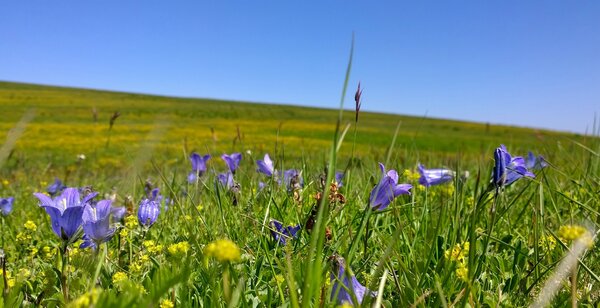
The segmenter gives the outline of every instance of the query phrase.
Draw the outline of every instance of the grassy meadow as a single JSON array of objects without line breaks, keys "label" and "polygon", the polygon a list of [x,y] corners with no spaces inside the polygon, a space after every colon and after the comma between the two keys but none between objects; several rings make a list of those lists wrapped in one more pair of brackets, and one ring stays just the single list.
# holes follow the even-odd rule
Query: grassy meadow
[{"label": "grassy meadow", "polygon": [[[536,305],[595,307],[600,300],[600,251],[595,241],[600,222],[600,138],[594,136],[489,124],[363,112],[355,124],[355,112],[300,107],[181,98],[0,82],[0,198],[15,197],[12,211],[0,214],[4,265],[0,306],[135,307],[335,307],[343,305],[398,307],[518,307]],[[51,219],[33,193],[44,193],[56,177],[69,186],[99,192],[95,200],[112,199],[112,207],[126,207],[125,218],[111,220],[114,236],[94,249],[81,247],[80,234],[64,241],[53,232]],[[496,148],[503,144],[513,156],[542,155],[548,166],[499,189],[490,184]],[[399,195],[384,209],[370,207],[370,194],[383,178],[377,162],[399,173],[398,183],[412,184],[411,193]],[[295,186],[258,172],[256,162],[269,154],[277,171],[296,169],[303,180]],[[428,187],[419,184],[418,162],[429,168],[446,168],[456,172],[452,182]],[[154,187],[160,190],[160,212],[154,224],[145,227],[138,219],[139,206]],[[218,178],[228,169],[220,154],[242,153],[242,159],[233,177],[234,185],[220,185]],[[194,153],[211,155],[206,172],[193,181],[187,181],[191,168],[189,156]],[[301,228],[295,236],[274,229],[271,219]],[[333,181],[335,171],[345,172],[342,183]],[[353,278],[369,290],[358,293]],[[342,278],[337,275],[341,265],[346,270]],[[392,113],[403,113],[400,103]],[[347,292],[351,302],[340,299]]]}]

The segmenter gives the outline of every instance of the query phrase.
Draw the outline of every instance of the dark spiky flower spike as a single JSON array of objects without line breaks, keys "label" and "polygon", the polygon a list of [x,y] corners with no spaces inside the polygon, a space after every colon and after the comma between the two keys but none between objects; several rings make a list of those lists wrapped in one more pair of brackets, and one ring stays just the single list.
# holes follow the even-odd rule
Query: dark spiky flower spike
[{"label": "dark spiky flower spike", "polygon": [[362,90],[360,86],[360,82],[359,82],[357,90],[355,94],[355,121],[357,124],[358,120],[359,113],[361,106],[361,100]]}]

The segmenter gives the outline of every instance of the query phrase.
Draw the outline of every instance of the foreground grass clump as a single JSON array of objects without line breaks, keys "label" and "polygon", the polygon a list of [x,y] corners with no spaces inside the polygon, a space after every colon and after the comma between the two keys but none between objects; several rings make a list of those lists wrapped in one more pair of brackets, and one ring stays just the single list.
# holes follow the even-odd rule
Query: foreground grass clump
[{"label": "foreground grass clump", "polygon": [[[337,306],[343,304],[380,304],[387,307],[428,306],[522,306],[542,302],[546,295],[554,306],[560,307],[575,302],[592,305],[600,298],[600,255],[596,242],[600,211],[600,142],[598,138],[509,128],[465,132],[474,124],[450,123],[463,133],[448,132],[438,145],[436,134],[446,131],[443,121],[412,131],[411,119],[403,118],[400,131],[394,133],[399,117],[361,113],[356,135],[344,133],[344,118],[357,125],[354,115],[342,114],[341,127],[333,141],[335,113],[291,108],[294,118],[269,110],[264,120],[248,106],[225,103],[226,108],[201,102],[88,91],[4,84],[3,103],[25,102],[20,108],[10,109],[12,123],[3,123],[1,133],[8,137],[0,153],[0,209],[2,224],[2,304],[12,306],[132,307],[219,306]],[[13,127],[32,105],[38,107],[24,123],[20,136]],[[93,122],[91,105],[108,110],[102,122]],[[549,292],[548,282],[565,267],[555,292]],[[212,124],[200,123],[194,128],[191,114],[209,119]],[[70,100],[82,110],[61,113]],[[123,106],[109,129],[109,121],[116,105]],[[94,103],[80,104],[80,98],[98,98]],[[278,131],[278,117],[288,122]],[[69,211],[82,212],[62,220]]]}]

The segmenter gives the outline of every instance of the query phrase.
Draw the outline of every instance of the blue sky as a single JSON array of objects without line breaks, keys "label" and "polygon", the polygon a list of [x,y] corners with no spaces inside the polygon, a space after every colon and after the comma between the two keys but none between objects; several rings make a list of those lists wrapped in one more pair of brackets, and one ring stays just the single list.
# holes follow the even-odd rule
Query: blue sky
[{"label": "blue sky", "polygon": [[[350,81],[352,93],[359,79],[364,87],[364,110],[546,128],[582,132],[590,129],[596,112],[600,111],[600,1],[447,1],[443,2],[357,1],[63,1],[11,1],[0,4],[0,80],[16,81],[170,95],[305,105],[337,108],[349,53],[351,37],[355,32],[355,54]],[[353,103],[348,95],[347,104]]]}]

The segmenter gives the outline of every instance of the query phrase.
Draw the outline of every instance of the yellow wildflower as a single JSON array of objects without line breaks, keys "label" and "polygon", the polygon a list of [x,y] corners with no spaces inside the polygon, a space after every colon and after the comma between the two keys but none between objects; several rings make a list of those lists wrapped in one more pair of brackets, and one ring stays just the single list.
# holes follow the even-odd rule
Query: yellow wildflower
[{"label": "yellow wildflower", "polygon": [[585,243],[589,246],[593,245],[593,239],[590,233],[587,229],[582,226],[576,225],[564,225],[559,228],[558,235],[560,238],[566,241],[570,241],[578,239]]},{"label": "yellow wildflower", "polygon": [[344,302],[340,305],[339,304],[338,308],[353,308],[354,306],[348,302],[346,301]]},{"label": "yellow wildflower", "polygon": [[129,268],[131,272],[136,273],[141,273],[142,269],[142,264],[139,262],[134,262],[130,264],[130,268]]},{"label": "yellow wildflower", "polygon": [[70,303],[69,303],[68,307],[75,308],[83,308],[90,307],[94,306],[98,299],[101,292],[101,289],[97,288],[95,288],[83,294],[79,297]]},{"label": "yellow wildflower", "polygon": [[222,262],[235,261],[239,261],[241,257],[241,253],[239,247],[233,242],[229,240],[225,239],[221,239],[210,243],[204,248],[204,254],[209,257],[213,257]]},{"label": "yellow wildflower", "polygon": [[120,271],[113,274],[112,279],[112,283],[115,285],[119,285],[123,282],[128,280],[128,277],[126,273]]},{"label": "yellow wildflower", "polygon": [[284,282],[285,280],[284,276],[280,274],[276,274],[278,275],[274,275],[276,276],[274,277],[276,282],[278,283],[276,284],[280,284]]},{"label": "yellow wildflower", "polygon": [[15,278],[13,277],[10,271],[6,271],[6,275],[8,287],[11,288],[15,286],[16,282]]},{"label": "yellow wildflower", "polygon": [[461,264],[462,265],[459,265],[455,272],[458,278],[464,281],[467,281],[468,279],[468,269],[465,265]]},{"label": "yellow wildflower", "polygon": [[24,224],[24,226],[25,228],[30,231],[35,232],[37,230],[37,226],[33,221],[29,220]]},{"label": "yellow wildflower", "polygon": [[30,270],[25,268],[21,268],[18,273],[17,275],[18,279],[19,280],[23,281],[27,279],[31,276],[31,274]]},{"label": "yellow wildflower", "polygon": [[472,196],[468,196],[466,199],[466,204],[469,206],[473,206],[474,204],[474,197]]},{"label": "yellow wildflower", "polygon": [[199,212],[203,210],[203,205],[199,204],[196,208]]},{"label": "yellow wildflower", "polygon": [[174,303],[168,299],[163,299],[160,303],[159,307],[162,308],[172,308],[174,307]]},{"label": "yellow wildflower", "polygon": [[130,216],[125,217],[125,224],[126,228],[131,229],[133,229],[137,227],[138,223],[137,217],[133,215],[128,215]]},{"label": "yellow wildflower", "polygon": [[37,247],[33,246],[31,246],[27,249],[30,251],[30,255],[32,258],[36,256],[38,252],[38,251]]},{"label": "yellow wildflower", "polygon": [[406,177],[408,181],[414,182],[419,180],[420,178],[420,174],[409,169],[405,169],[403,172],[403,176],[405,176]]},{"label": "yellow wildflower", "polygon": [[30,234],[22,232],[19,232],[16,236],[16,240],[22,242],[30,241],[32,238],[32,236]]},{"label": "yellow wildflower", "polygon": [[120,235],[123,239],[127,237],[129,233],[129,230],[126,228],[122,228],[119,232]]},{"label": "yellow wildflower", "polygon": [[451,249],[446,250],[444,254],[445,258],[452,261],[463,262],[468,255],[470,246],[470,242],[465,242],[461,245],[462,244],[455,244],[455,246]]},{"label": "yellow wildflower", "polygon": [[169,254],[173,255],[174,256],[182,256],[186,255],[190,248],[190,246],[188,242],[187,241],[183,241],[175,244],[170,245],[168,248]]},{"label": "yellow wildflower", "polygon": [[9,186],[10,182],[8,180],[4,179],[2,182],[3,186]]},{"label": "yellow wildflower", "polygon": [[544,236],[539,239],[539,246],[545,251],[552,251],[556,246],[556,242],[555,238],[551,235],[546,235],[548,236]]},{"label": "yellow wildflower", "polygon": [[139,258],[142,263],[148,263],[150,260],[149,256],[145,254],[142,254]]},{"label": "yellow wildflower", "polygon": [[190,215],[185,215],[184,218],[185,220],[190,221],[192,220],[192,216]]}]

